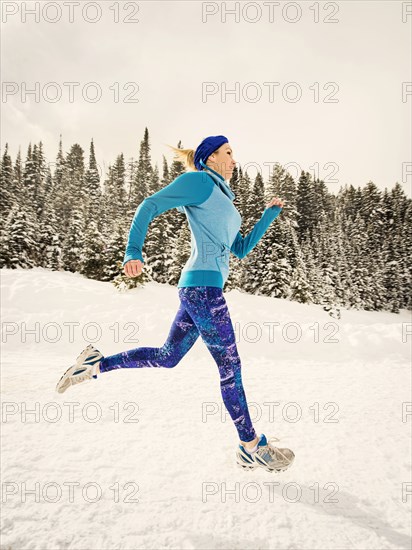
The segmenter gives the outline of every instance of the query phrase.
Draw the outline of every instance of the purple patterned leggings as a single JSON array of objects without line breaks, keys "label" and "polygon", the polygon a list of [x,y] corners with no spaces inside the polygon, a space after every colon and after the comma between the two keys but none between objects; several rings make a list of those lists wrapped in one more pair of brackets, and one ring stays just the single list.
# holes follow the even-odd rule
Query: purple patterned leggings
[{"label": "purple patterned leggings", "polygon": [[182,287],[178,289],[180,306],[172,325],[167,340],[161,348],[140,347],[114,355],[105,357],[101,360],[100,367],[101,372],[107,372],[114,369],[127,368],[160,367],[170,368],[175,367],[184,356],[192,347],[200,335],[211,353],[218,367],[220,378],[220,385],[223,401],[233,421],[241,441],[248,442],[256,439],[256,434],[251,421],[247,405],[241,377],[241,363],[236,345],[234,332],[226,301],[221,288],[208,286],[199,286],[195,287]]}]

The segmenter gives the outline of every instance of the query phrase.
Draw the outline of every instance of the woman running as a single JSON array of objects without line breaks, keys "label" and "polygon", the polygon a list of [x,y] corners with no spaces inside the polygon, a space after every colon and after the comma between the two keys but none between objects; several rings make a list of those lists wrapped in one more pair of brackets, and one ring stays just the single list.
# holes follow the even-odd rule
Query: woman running
[{"label": "woman running", "polygon": [[161,348],[140,347],[105,357],[90,344],[78,357],[76,363],[63,374],[56,387],[57,392],[62,393],[72,386],[113,370],[124,368],[174,368],[190,350],[200,335],[218,366],[223,401],[232,419],[240,440],[237,450],[237,464],[246,470],[261,467],[270,472],[285,470],[292,464],[295,455],[290,449],[274,447],[270,442],[278,439],[273,437],[268,440],[264,434],[257,435],[251,421],[241,377],[241,363],[235,340],[235,334],[223,291],[229,272],[229,252],[242,259],[254,248],[283,207],[283,200],[274,197],[267,205],[260,219],[244,239],[239,231],[242,219],[233,202],[235,196],[228,183],[235,167],[232,149],[224,135],[206,137],[195,150],[172,148],[192,171],[180,175],[167,186],[143,200],[138,207],[132,221],[123,263],[126,276],[135,277],[141,274],[144,262],[142,250],[149,225],[155,217],[172,208],[186,214],[192,235],[191,254],[182,271],[178,284],[180,305],[166,341]]}]

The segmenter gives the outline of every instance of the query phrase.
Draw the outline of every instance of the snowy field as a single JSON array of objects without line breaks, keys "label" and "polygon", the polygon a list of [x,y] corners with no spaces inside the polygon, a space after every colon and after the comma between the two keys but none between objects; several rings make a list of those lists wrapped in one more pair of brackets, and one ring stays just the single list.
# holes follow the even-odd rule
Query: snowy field
[{"label": "snowy field", "polygon": [[239,471],[234,461],[238,435],[222,404],[217,367],[201,338],[175,369],[127,369],[105,373],[60,395],[54,391],[57,380],[89,342],[106,355],[141,346],[162,346],[179,305],[177,288],[154,283],[121,294],[109,283],[93,281],[76,274],[35,269],[29,270],[1,270],[2,348],[1,360],[2,430],[1,468],[2,480],[2,550],[36,549],[303,549],[410,549],[412,488],[411,481],[411,315],[341,310],[341,320],[330,317],[318,306],[243,294],[235,290],[225,293],[237,337],[246,395],[257,432],[280,438],[278,445],[292,448],[297,456],[291,469],[281,474]]}]

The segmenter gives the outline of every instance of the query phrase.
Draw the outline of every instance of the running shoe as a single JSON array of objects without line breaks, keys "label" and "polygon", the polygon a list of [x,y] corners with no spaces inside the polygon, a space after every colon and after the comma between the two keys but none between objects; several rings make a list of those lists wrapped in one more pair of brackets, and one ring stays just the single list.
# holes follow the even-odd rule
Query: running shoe
[{"label": "running shoe", "polygon": [[236,455],[237,459],[237,465],[244,470],[253,470],[256,468],[260,467],[269,472],[278,472],[286,470],[293,462],[295,457],[294,452],[287,448],[277,448],[270,443],[280,440],[277,437],[271,437],[268,441],[264,434],[260,434],[257,450],[253,452],[248,451],[239,443]]},{"label": "running shoe", "polygon": [[93,346],[90,343],[81,353],[76,360],[76,364],[67,369],[60,379],[56,386],[56,391],[59,393],[64,393],[69,387],[93,378],[97,378],[97,376],[100,372],[99,366],[103,355]]}]

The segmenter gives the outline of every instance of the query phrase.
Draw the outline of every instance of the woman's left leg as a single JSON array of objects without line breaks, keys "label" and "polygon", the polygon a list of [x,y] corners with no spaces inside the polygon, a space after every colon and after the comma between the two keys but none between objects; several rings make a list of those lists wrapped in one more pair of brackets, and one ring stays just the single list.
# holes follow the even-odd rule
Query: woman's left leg
[{"label": "woman's left leg", "polygon": [[115,369],[128,368],[160,367],[169,368],[175,367],[191,348],[199,337],[199,333],[196,325],[182,303],[181,302],[179,308],[171,327],[166,342],[160,347],[139,347],[110,356],[104,357],[100,363],[100,372],[107,372]]}]

